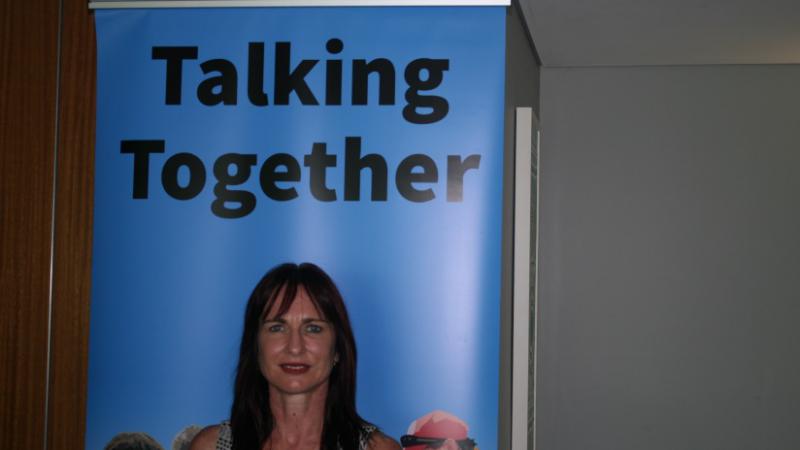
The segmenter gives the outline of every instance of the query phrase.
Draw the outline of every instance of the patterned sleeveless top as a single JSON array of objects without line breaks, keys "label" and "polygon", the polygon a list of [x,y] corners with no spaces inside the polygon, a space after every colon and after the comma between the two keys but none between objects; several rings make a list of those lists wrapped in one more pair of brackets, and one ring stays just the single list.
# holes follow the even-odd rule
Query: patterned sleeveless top
[{"label": "patterned sleeveless top", "polygon": [[[220,425],[219,435],[217,440],[215,450],[231,450],[233,445],[232,430],[229,421],[223,421]],[[359,438],[359,450],[368,450],[368,443],[372,433],[376,430],[376,427],[371,425],[366,425],[361,431]]]}]

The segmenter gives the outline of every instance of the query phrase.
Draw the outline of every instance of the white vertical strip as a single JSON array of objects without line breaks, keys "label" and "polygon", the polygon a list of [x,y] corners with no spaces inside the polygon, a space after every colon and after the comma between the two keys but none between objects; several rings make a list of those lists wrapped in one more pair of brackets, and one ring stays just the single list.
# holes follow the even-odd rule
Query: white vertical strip
[{"label": "white vertical strip", "polygon": [[513,288],[512,379],[512,425],[511,450],[526,450],[527,448],[529,343],[530,282],[531,180],[531,163],[533,112],[531,107],[516,108],[515,141],[515,177],[514,200]]},{"label": "white vertical strip", "polygon": [[43,450],[47,450],[49,444],[48,440],[49,436],[48,431],[50,419],[49,413],[50,399],[50,385],[52,365],[52,345],[54,285],[55,240],[56,230],[56,218],[58,178],[58,159],[60,129],[61,87],[61,67],[62,63],[61,56],[63,40],[63,0],[58,1],[58,25],[55,70],[56,71],[54,133],[53,148],[53,158],[51,202],[50,247],[48,300],[47,319],[47,333],[46,356],[44,413],[43,428]]}]

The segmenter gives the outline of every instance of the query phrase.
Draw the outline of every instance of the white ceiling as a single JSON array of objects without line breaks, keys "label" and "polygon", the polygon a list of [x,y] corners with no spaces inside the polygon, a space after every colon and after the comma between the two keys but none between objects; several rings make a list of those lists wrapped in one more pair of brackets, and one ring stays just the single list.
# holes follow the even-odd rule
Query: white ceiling
[{"label": "white ceiling", "polygon": [[641,65],[748,64],[775,64],[800,63],[800,0],[519,0],[535,45],[544,67]]}]

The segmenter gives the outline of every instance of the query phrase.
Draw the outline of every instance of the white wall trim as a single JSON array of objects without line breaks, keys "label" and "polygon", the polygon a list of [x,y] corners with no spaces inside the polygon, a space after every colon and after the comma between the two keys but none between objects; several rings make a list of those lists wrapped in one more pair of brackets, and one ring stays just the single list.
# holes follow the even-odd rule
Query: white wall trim
[{"label": "white wall trim", "polygon": [[529,334],[530,330],[529,317],[530,306],[531,208],[531,162],[533,131],[533,112],[531,107],[516,108],[515,129],[515,161],[513,271],[512,370],[512,403],[511,450],[527,450],[527,442],[529,367]]}]

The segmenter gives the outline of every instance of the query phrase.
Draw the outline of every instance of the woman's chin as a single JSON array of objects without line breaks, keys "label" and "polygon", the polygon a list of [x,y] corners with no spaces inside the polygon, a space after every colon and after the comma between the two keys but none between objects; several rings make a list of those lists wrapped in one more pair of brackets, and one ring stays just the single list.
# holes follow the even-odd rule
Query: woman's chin
[{"label": "woman's chin", "polygon": [[270,387],[274,389],[278,394],[287,395],[294,395],[311,394],[323,390],[326,383],[325,381],[321,382],[317,382],[304,380],[298,380],[287,380],[283,382],[274,383],[270,383]]}]

